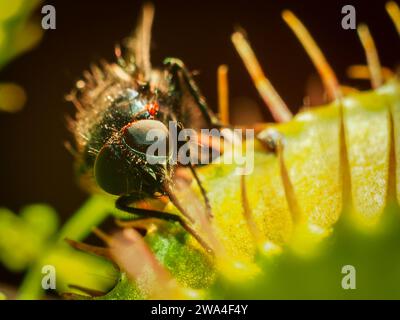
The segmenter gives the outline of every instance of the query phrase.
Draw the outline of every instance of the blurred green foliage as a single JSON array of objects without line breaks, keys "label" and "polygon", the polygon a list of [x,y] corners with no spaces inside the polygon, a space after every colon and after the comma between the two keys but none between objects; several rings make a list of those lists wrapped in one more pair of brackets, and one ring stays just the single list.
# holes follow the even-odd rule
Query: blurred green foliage
[{"label": "blurred green foliage", "polygon": [[49,240],[54,236],[58,226],[58,219],[57,214],[50,206],[39,204],[24,207],[18,216],[6,208],[0,208],[0,232],[1,236],[0,247],[0,261],[8,268],[13,271],[21,271],[27,268],[30,263],[38,258]]},{"label": "blurred green foliage", "polygon": [[[40,0],[0,0],[0,70],[13,59],[31,49],[39,43],[43,35],[43,31],[40,25],[40,21],[31,17],[34,11],[42,1]],[[26,97],[22,88],[15,84],[9,83],[0,83],[0,111],[15,112],[20,110],[26,102]]]},{"label": "blurred green foliage", "polygon": [[[47,243],[46,247],[41,248],[40,256],[32,260],[27,274],[19,290],[18,299],[39,299],[44,293],[41,287],[41,282],[43,275],[41,271],[44,265],[51,265],[55,267],[57,271],[57,291],[60,293],[70,292],[71,293],[84,294],[81,290],[70,286],[74,286],[103,292],[107,291],[114,285],[118,278],[118,274],[112,263],[102,258],[77,251],[69,246],[64,239],[69,239],[77,241],[81,241],[87,237],[92,231],[93,227],[97,226],[108,216],[116,211],[112,200],[99,195],[90,197],[86,202],[56,234]],[[47,220],[41,218],[41,224],[46,223]]]},{"label": "blurred green foliage", "polygon": [[0,0],[0,69],[12,59],[35,46],[40,40],[43,34],[43,31],[39,22],[32,19],[30,17],[35,8],[43,1],[40,0]]}]

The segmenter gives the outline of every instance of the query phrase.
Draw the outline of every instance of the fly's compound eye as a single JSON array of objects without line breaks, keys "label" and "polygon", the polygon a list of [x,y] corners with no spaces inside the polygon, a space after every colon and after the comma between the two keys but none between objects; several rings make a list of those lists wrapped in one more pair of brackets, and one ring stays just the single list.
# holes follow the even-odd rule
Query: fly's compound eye
[{"label": "fly's compound eye", "polygon": [[94,173],[96,181],[98,186],[108,193],[115,195],[119,195],[128,193],[130,188],[135,187],[132,185],[136,180],[129,179],[128,172],[126,168],[125,163],[121,156],[120,152],[112,145],[107,144],[102,148],[97,156],[95,163],[94,169]]},{"label": "fly's compound eye", "polygon": [[168,137],[169,133],[167,127],[162,122],[155,120],[139,120],[127,126],[123,130],[123,140],[128,147],[135,152],[145,156],[147,161],[151,164],[164,163],[168,157],[168,147],[169,139]]}]

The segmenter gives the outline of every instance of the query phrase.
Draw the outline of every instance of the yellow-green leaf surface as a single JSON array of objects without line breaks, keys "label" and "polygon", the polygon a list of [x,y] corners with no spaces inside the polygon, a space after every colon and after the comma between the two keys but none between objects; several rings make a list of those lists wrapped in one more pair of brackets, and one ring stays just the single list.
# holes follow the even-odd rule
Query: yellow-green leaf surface
[{"label": "yellow-green leaf surface", "polygon": [[[310,232],[322,233],[330,229],[338,220],[343,209],[343,150],[341,144],[341,113],[339,104],[334,104],[329,106],[311,109],[300,113],[289,123],[271,126],[283,135],[284,162],[301,216],[296,223],[308,225]],[[350,172],[352,212],[359,225],[370,225],[377,222],[386,205],[388,184],[390,145],[390,119],[386,99],[372,91],[347,97],[343,101],[343,116],[346,153]],[[213,164],[199,170],[202,180],[209,195],[215,217],[213,222],[218,236],[234,259],[253,259],[255,252],[254,238],[249,231],[248,225],[243,213],[240,178],[234,165]],[[290,212],[277,155],[256,147],[254,157],[255,169],[246,179],[247,191],[253,217],[266,239],[280,246],[292,238],[292,219],[296,212]],[[294,237],[293,242],[300,240]]]},{"label": "yellow-green leaf surface", "polygon": [[382,95],[386,98],[387,102],[390,107],[392,119],[392,127],[393,139],[392,143],[393,147],[392,153],[393,152],[394,159],[390,159],[395,163],[393,163],[391,169],[395,171],[391,173],[396,182],[396,190],[397,200],[400,204],[400,90],[399,81],[393,80],[379,89],[377,93]]},{"label": "yellow-green leaf surface", "polygon": [[390,114],[386,99],[379,95],[373,92],[366,92],[346,97],[343,102],[344,110],[344,118],[346,145],[350,175],[352,196],[352,201],[354,216],[361,224],[372,225],[377,222],[385,207],[387,198],[391,135]]},{"label": "yellow-green leaf surface", "polygon": [[[199,169],[199,174],[210,199],[214,217],[213,222],[217,236],[231,258],[240,261],[253,259],[256,248],[254,237],[249,230],[248,224],[244,216],[244,210],[241,198],[241,176],[238,170],[239,166],[233,165],[218,164]],[[254,221],[266,240],[280,245],[288,241],[291,233],[292,221],[285,194],[280,172],[279,164],[275,155],[266,153],[264,149],[256,143],[254,157],[254,169],[245,179],[248,200]]]},{"label": "yellow-green leaf surface", "polygon": [[340,145],[340,119],[338,106],[334,105],[321,108],[317,108],[300,113],[291,122],[275,127],[284,135],[284,160],[300,211],[300,219],[317,228],[328,229],[338,220],[342,207],[342,183]]}]

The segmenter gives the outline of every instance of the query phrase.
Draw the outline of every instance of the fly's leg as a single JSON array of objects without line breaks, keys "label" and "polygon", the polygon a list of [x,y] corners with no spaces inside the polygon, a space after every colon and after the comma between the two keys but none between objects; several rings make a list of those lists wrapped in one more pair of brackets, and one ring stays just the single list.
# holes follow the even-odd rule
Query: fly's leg
[{"label": "fly's leg", "polygon": [[123,195],[119,197],[116,201],[116,208],[125,212],[137,215],[140,217],[137,219],[151,218],[155,218],[164,220],[168,221],[177,222],[181,223],[181,218],[177,215],[160,211],[133,207],[130,205],[137,200],[137,196],[130,194],[132,195]]},{"label": "fly's leg", "polygon": [[[187,222],[179,216],[177,215],[160,211],[138,208],[130,206],[133,202],[137,200],[137,196],[133,195],[122,195],[117,199],[116,204],[116,208],[129,213],[138,215],[141,217],[137,219],[155,218],[171,222],[177,222],[198,241],[207,251],[212,252],[211,248],[204,242],[194,229],[190,226],[190,222],[188,220]],[[171,199],[175,206],[177,205],[176,199],[173,200]],[[182,210],[180,206],[178,206],[178,209]]]},{"label": "fly's leg", "polygon": [[198,175],[197,174],[195,167],[191,164],[190,163],[189,167],[198,185],[203,198],[206,206],[207,214],[209,219],[212,218],[213,218],[210,201]]},{"label": "fly's leg", "polygon": [[175,87],[175,91],[177,86],[179,87],[179,79],[182,78],[187,86],[190,93],[194,99],[202,114],[210,126],[211,127],[219,128],[223,126],[218,119],[212,112],[201,93],[190,73],[182,61],[178,59],[174,58],[168,58],[164,60],[164,64],[169,70],[171,76],[169,80],[171,85]]},{"label": "fly's leg", "polygon": [[[183,78],[183,80],[187,86],[189,91],[197,105],[200,110],[208,123],[210,127],[215,127],[219,128],[223,126],[220,122],[218,118],[214,115],[209,107],[206,102],[190,73],[182,61],[178,59],[174,58],[168,58],[163,61],[165,65],[169,71],[171,76],[170,81],[174,91],[175,90],[179,89],[179,80]],[[194,167],[190,164],[190,169],[200,189],[200,191],[204,199],[207,211],[208,217],[211,218],[212,216],[210,202],[208,198],[205,190],[196,172]]]}]

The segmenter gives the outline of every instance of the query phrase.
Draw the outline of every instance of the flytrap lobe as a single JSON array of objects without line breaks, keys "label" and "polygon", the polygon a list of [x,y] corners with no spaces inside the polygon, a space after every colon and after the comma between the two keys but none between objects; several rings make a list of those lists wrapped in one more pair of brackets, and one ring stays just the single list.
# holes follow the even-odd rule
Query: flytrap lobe
[{"label": "flytrap lobe", "polygon": [[[143,151],[148,145],[142,140],[144,133],[156,126],[164,128],[169,121],[177,121],[182,128],[233,128],[229,124],[229,99],[228,68],[224,65],[217,69],[220,119],[211,111],[187,68],[180,59],[168,58],[161,69],[154,69],[150,62],[150,30],[153,18],[153,6],[146,5],[136,33],[128,43],[125,55],[120,47],[116,48],[117,63],[105,63],[102,68],[93,67],[69,97],[78,108],[76,119],[70,122],[76,139],[77,169],[83,180],[95,190],[115,196],[117,208],[127,214],[117,222],[120,230],[109,235],[95,231],[107,246],[101,248],[70,241],[73,247],[105,257],[113,262],[121,272],[119,284],[103,297],[119,297],[127,280],[131,285],[131,297],[154,299],[191,299],[219,297],[215,287],[238,288],[267,274],[266,265],[286,252],[293,252],[296,256],[309,257],[318,254],[323,239],[329,236],[339,220],[349,220],[353,228],[373,233],[384,219],[389,204],[400,197],[400,84],[394,72],[381,65],[372,35],[366,25],[358,26],[358,33],[368,64],[349,67],[350,77],[371,80],[372,90],[364,92],[341,85],[325,56],[301,21],[290,11],[284,11],[282,17],[301,42],[320,75],[328,104],[305,109],[294,116],[266,76],[244,32],[238,31],[232,35],[232,41],[259,93],[276,122],[257,126],[257,136],[254,140],[254,171],[248,175],[240,175],[236,164],[212,163],[205,166],[157,164],[149,164]],[[400,10],[393,1],[385,6],[397,29],[400,25]]]}]

